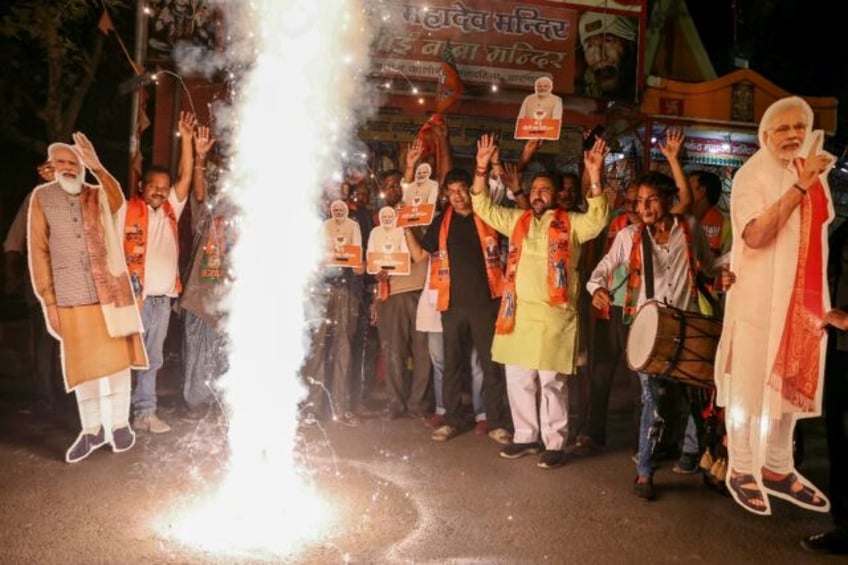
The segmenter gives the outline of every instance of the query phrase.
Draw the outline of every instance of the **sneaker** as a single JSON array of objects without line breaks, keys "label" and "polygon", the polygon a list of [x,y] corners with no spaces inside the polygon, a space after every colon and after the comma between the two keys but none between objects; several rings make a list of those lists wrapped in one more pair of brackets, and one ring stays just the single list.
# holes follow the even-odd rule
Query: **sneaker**
[{"label": "sneaker", "polygon": [[446,425],[441,426],[431,433],[431,439],[435,441],[447,441],[453,438],[458,434],[458,430],[452,426]]},{"label": "sneaker", "polygon": [[339,418],[339,422],[349,427],[360,427],[360,421],[358,417],[352,412],[347,411]]},{"label": "sneaker", "polygon": [[806,550],[818,553],[836,555],[848,555],[848,531],[844,528],[838,528],[825,532],[816,534],[802,540],[801,545]]},{"label": "sneaker", "polygon": [[672,472],[679,474],[694,474],[700,471],[699,461],[699,457],[697,453],[683,453],[678,460],[672,467]]},{"label": "sneaker", "polygon": [[564,464],[564,452],[561,450],[545,450],[540,457],[537,466],[544,469],[554,469]]},{"label": "sneaker", "polygon": [[438,428],[444,425],[444,419],[443,415],[439,414],[432,414],[434,415],[427,416],[423,418],[423,422],[426,427],[434,428]]},{"label": "sneaker", "polygon": [[75,441],[66,453],[66,461],[69,463],[75,463],[82,460],[92,453],[92,452],[106,443],[104,430],[102,425],[97,434],[88,434],[81,432]]},{"label": "sneaker", "polygon": [[160,419],[158,417],[155,411],[141,413],[136,416],[133,423],[134,429],[138,431],[145,431],[156,434],[166,433],[171,431],[171,427]]},{"label": "sneaker", "polygon": [[136,437],[132,429],[131,429],[129,425],[117,428],[112,431],[112,438],[111,443],[113,452],[118,453],[128,450],[134,446]]},{"label": "sneaker", "polygon": [[500,450],[500,456],[507,459],[517,459],[526,455],[537,454],[541,452],[541,445],[537,442],[530,442],[528,443],[511,443]]},{"label": "sneaker", "polygon": [[488,432],[488,436],[495,441],[500,444],[505,445],[509,445],[512,441],[513,437],[511,433],[507,430],[503,428],[496,428]]},{"label": "sneaker", "polygon": [[476,422],[474,429],[475,435],[485,435],[489,433],[489,428],[487,420],[481,420]]},{"label": "sneaker", "polygon": [[638,476],[634,481],[633,490],[634,494],[640,498],[649,501],[655,500],[656,496],[652,480],[650,477],[647,482],[641,483],[640,484]]}]

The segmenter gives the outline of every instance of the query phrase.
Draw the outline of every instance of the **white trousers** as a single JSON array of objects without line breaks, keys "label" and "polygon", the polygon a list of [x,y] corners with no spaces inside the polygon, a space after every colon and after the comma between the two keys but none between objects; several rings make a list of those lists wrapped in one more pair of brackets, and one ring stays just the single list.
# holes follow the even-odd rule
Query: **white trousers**
[{"label": "white trousers", "polygon": [[105,429],[107,441],[111,438],[111,431],[117,428],[129,426],[129,417],[131,382],[130,368],[115,373],[95,380],[83,382],[74,388],[80,416],[82,431],[88,434],[96,434],[101,426]]},{"label": "white trousers", "polygon": [[518,443],[533,443],[541,438],[546,450],[563,450],[568,431],[568,397],[566,381],[557,379],[557,372],[532,369],[506,364],[506,384],[511,413],[515,430],[513,442]]}]

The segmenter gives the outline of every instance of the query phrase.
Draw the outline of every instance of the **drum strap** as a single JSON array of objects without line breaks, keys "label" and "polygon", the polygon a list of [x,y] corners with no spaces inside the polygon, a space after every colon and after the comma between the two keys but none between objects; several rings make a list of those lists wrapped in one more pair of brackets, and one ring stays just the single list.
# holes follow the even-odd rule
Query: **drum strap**
[{"label": "drum strap", "polygon": [[646,297],[649,301],[654,298],[654,285],[653,262],[651,239],[649,235],[644,233],[648,229],[643,227],[643,232],[641,240],[643,267],[644,274],[643,279],[645,286]]}]

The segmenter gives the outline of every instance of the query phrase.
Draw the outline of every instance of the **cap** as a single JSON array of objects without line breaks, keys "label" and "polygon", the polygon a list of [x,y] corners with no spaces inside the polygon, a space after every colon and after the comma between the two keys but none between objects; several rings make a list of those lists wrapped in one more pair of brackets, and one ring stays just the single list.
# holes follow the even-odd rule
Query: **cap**
[{"label": "cap", "polygon": [[580,18],[579,23],[579,35],[582,47],[585,49],[587,40],[592,37],[601,34],[610,34],[629,41],[635,41],[638,29],[634,20],[621,16],[597,12],[584,12]]}]

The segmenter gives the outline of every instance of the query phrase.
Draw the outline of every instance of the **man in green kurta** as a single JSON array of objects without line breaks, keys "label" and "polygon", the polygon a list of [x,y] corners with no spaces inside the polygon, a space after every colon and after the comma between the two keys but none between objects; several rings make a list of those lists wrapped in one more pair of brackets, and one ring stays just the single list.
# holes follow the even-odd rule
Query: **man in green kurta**
[{"label": "man in green kurta", "polygon": [[[570,375],[575,372],[578,323],[577,299],[579,290],[577,271],[582,244],[598,235],[608,222],[608,202],[601,192],[601,170],[607,150],[605,142],[599,139],[592,148],[584,153],[584,163],[591,182],[587,213],[567,212],[556,207],[556,192],[559,185],[550,173],[538,173],[532,177],[529,196],[530,210],[522,210],[494,205],[488,193],[486,179],[491,157],[497,147],[493,136],[486,134],[478,141],[474,182],[471,190],[473,207],[478,216],[511,240],[505,275],[505,285],[492,348],[492,359],[506,366],[507,391],[515,430],[513,443],[501,449],[501,456],[510,459],[538,453],[545,447],[538,464],[542,468],[554,468],[562,464],[564,443],[567,436],[567,386],[557,375]],[[537,389],[542,394],[537,408]]]}]

